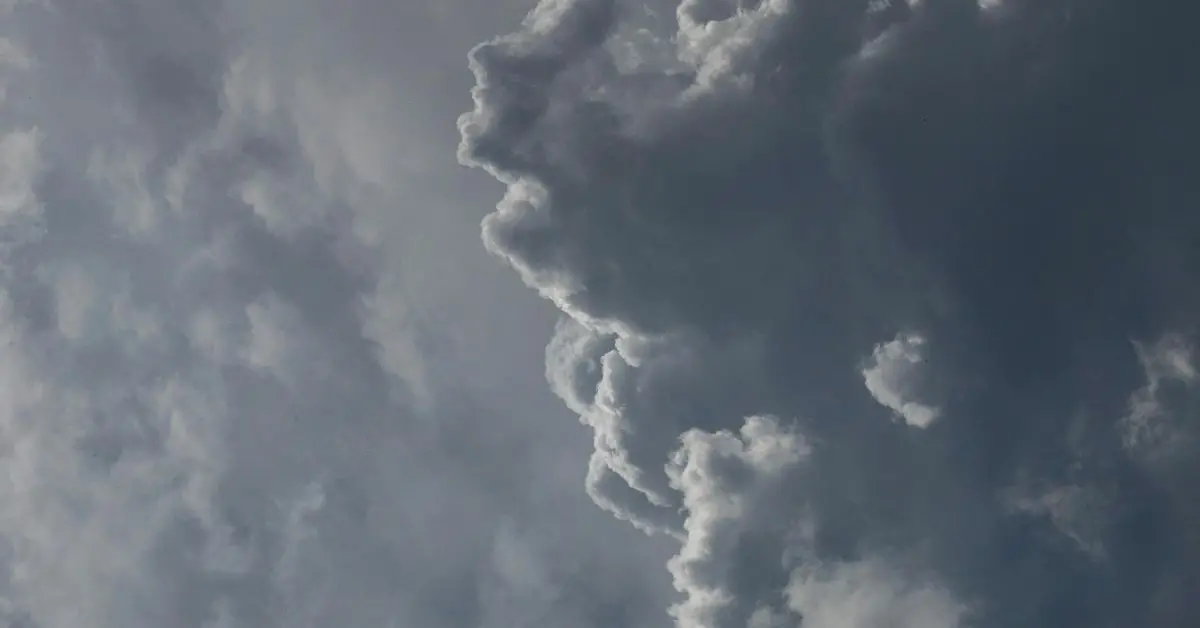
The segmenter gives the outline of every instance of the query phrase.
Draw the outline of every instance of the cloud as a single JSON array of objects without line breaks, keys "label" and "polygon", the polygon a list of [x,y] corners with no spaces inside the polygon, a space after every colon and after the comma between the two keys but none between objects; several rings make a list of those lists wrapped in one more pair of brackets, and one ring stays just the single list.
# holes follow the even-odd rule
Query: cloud
[{"label": "cloud", "polygon": [[[539,348],[513,352],[525,330],[549,328],[549,316],[526,322],[530,309],[488,284],[476,237],[478,213],[454,205],[480,182],[459,178],[452,153],[453,111],[467,85],[460,75],[453,99],[437,66],[457,68],[482,19],[513,10],[444,3],[436,10],[384,2],[170,2],[49,0],[12,6],[0,26],[0,76],[6,91],[0,110],[0,384],[5,400],[0,431],[0,625],[29,628],[181,626],[509,626],[524,620],[576,625],[651,625],[664,616],[670,578],[639,567],[666,560],[661,547],[595,512],[578,486],[586,440],[561,423],[541,385]],[[399,58],[424,58],[402,69]],[[478,287],[479,301],[462,301]]]},{"label": "cloud", "polygon": [[801,436],[783,431],[775,418],[750,417],[737,435],[725,431],[714,433],[690,431],[682,435],[680,448],[674,452],[667,470],[673,487],[680,491],[687,517],[683,524],[685,535],[680,552],[668,562],[677,588],[685,594],[685,600],[671,610],[681,626],[725,626],[746,625],[759,610],[760,600],[744,599],[744,595],[758,592],[742,590],[737,576],[753,570],[783,570],[783,564],[752,565],[745,562],[745,547],[757,540],[756,535],[769,535],[770,531],[755,528],[779,524],[760,510],[773,508],[779,490],[777,486],[789,470],[802,463],[809,453],[808,445]]},{"label": "cloud", "polygon": [[915,628],[919,626],[946,628],[969,625],[969,608],[957,601],[941,587],[922,582],[882,564],[868,562],[823,569],[812,569],[807,572],[794,575],[787,591],[789,606],[801,616],[804,623],[820,628],[862,628],[885,625]]},{"label": "cloud", "polygon": [[737,434],[688,431],[667,467],[675,487],[681,492],[688,515],[682,547],[668,565],[685,600],[671,609],[680,626],[785,626],[800,623],[826,628],[864,628],[884,625],[954,627],[967,625],[970,608],[946,589],[918,573],[904,573],[883,556],[823,560],[816,557],[823,526],[830,525],[803,495],[812,446],[798,433],[786,431],[774,417],[750,417]]},{"label": "cloud", "polygon": [[913,334],[903,334],[893,340],[875,347],[872,357],[874,363],[864,368],[862,372],[865,385],[874,399],[892,411],[909,425],[920,428],[927,428],[939,417],[938,409],[910,399],[912,383],[923,362],[922,352],[925,341],[923,337]]},{"label": "cloud", "polygon": [[[1168,338],[1195,325],[1197,279],[1187,146],[1196,136],[1192,91],[1178,82],[1195,50],[1182,22],[1163,4],[946,0],[937,2],[623,2],[619,0],[546,0],[518,31],[481,43],[471,54],[474,108],[460,119],[460,159],[503,182],[507,190],[483,225],[484,244],[570,320],[559,325],[546,354],[550,385],[596,434],[586,485],[595,502],[646,531],[664,533],[682,545],[672,567],[686,597],[675,613],[680,625],[785,625],[796,612],[817,625],[1047,626],[1185,622],[1200,610],[1181,593],[1196,566],[1195,509],[1186,506],[1177,478],[1198,459],[1193,442],[1178,437],[1194,373],[1180,340],[1130,349],[1127,338]],[[747,488],[771,478],[745,459],[749,437],[734,436],[748,416],[777,416],[783,432],[803,434],[812,451],[780,481],[791,489],[753,502],[777,526],[758,529],[759,516],[738,514]],[[688,452],[713,439],[731,452],[699,464],[693,485],[672,478],[680,435]],[[1130,442],[1181,442],[1170,465],[1149,464]],[[720,528],[722,555],[711,560],[702,521]],[[880,404],[907,425],[880,420]]]},{"label": "cloud", "polygon": [[1014,510],[1035,517],[1046,517],[1056,529],[1070,539],[1082,551],[1094,560],[1100,561],[1106,559],[1107,553],[1104,542],[1112,506],[1106,497],[1097,487],[1085,484],[1057,486],[1038,492],[1024,492],[1016,489],[1009,497]]},{"label": "cloud", "polygon": [[1195,445],[1182,439],[1193,438],[1190,424],[1179,416],[1180,409],[1168,400],[1170,387],[1183,387],[1183,399],[1190,399],[1189,392],[1198,379],[1192,346],[1188,339],[1176,333],[1164,336],[1151,345],[1135,343],[1135,348],[1145,376],[1146,384],[1129,396],[1129,412],[1123,419],[1124,436],[1127,447],[1151,457],[1181,454],[1187,455]]}]

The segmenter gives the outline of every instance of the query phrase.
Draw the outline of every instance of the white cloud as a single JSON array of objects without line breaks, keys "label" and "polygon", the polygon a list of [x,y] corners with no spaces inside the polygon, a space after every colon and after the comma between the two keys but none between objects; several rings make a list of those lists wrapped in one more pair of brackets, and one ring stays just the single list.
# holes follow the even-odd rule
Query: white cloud
[{"label": "white cloud", "polygon": [[967,625],[970,611],[968,606],[958,601],[945,589],[873,559],[860,562],[829,566],[802,568],[793,575],[786,594],[789,606],[803,617],[802,624],[810,628],[876,628],[884,626],[898,628],[956,628]]},{"label": "white cloud", "polygon": [[[668,468],[673,484],[683,495],[685,537],[679,553],[668,562],[676,585],[686,599],[671,610],[681,627],[747,626],[765,628],[801,625],[817,628],[954,628],[965,625],[970,609],[926,574],[906,571],[883,556],[868,555],[857,560],[826,560],[817,554],[815,536],[826,523],[805,492],[814,448],[803,436],[770,417],[750,417],[737,435],[727,432],[708,433],[687,431]],[[743,563],[748,547],[757,543],[774,550],[777,562]],[[773,578],[782,578],[778,592],[762,586]]]},{"label": "white cloud", "polygon": [[[440,26],[462,46],[424,35],[432,9],[376,2],[74,2],[49,1],[45,7],[22,6],[8,24],[30,43],[27,57],[0,46],[1,79],[13,79],[0,113],[0,273],[3,278],[0,439],[0,624],[44,628],[457,625],[504,625],[516,616],[563,617],[570,625],[603,625],[613,606],[640,620],[662,610],[666,575],[614,576],[646,557],[607,551],[630,540],[623,526],[600,519],[575,485],[568,493],[559,471],[582,441],[518,389],[506,399],[480,404],[475,388],[445,355],[432,367],[423,334],[455,336],[459,319],[475,322],[464,357],[493,368],[506,361],[532,373],[491,373],[493,390],[539,379],[537,360],[475,354],[523,344],[519,338],[477,343],[524,327],[501,322],[518,316],[501,300],[462,301],[477,311],[466,317],[412,287],[443,289],[452,274],[462,293],[481,280],[462,267],[461,250],[479,248],[477,216],[464,210],[451,152],[430,149],[439,138],[452,145],[454,129],[438,72],[397,71],[414,44],[396,28],[424,36],[430,62],[460,68],[475,11],[459,2]],[[502,520],[530,529],[502,563],[492,547]],[[519,599],[515,612],[484,613],[484,589],[497,599]],[[571,542],[546,540],[566,519],[577,532]],[[431,155],[448,166],[422,181]],[[548,582],[563,595],[538,594]]]},{"label": "white cloud", "polygon": [[867,389],[875,400],[892,411],[908,425],[919,428],[927,428],[938,419],[940,412],[938,408],[918,401],[915,397],[917,393],[915,389],[922,376],[921,369],[925,359],[924,352],[925,338],[919,334],[901,333],[893,340],[876,346],[873,352],[871,363],[863,367],[862,376]]},{"label": "white cloud", "polygon": [[671,610],[680,626],[687,628],[712,628],[738,625],[757,609],[742,610],[739,616],[737,607],[746,603],[737,599],[735,576],[732,572],[742,537],[763,521],[759,509],[772,507],[771,498],[776,496],[777,484],[787,472],[803,462],[809,453],[809,445],[801,435],[789,431],[773,417],[752,417],[747,419],[739,434],[726,432],[708,433],[693,430],[685,433],[667,469],[673,487],[682,492],[682,502],[687,516],[683,524],[685,536],[680,552],[667,563],[677,589],[685,595],[685,600]]},{"label": "white cloud", "polygon": [[[678,5],[677,14],[679,23],[678,54],[682,61],[696,68],[695,91],[700,93],[716,89],[739,89],[752,87],[754,71],[765,43],[771,41],[774,29],[797,9],[795,3],[784,0],[765,0],[748,9],[738,3],[718,0],[685,0]],[[727,14],[721,19],[709,19],[721,13]]]}]

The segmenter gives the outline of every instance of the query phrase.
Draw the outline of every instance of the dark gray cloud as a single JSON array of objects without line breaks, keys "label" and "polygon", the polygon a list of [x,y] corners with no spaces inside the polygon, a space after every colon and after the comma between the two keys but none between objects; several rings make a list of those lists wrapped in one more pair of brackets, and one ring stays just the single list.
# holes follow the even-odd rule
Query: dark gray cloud
[{"label": "dark gray cloud", "polygon": [[461,118],[460,158],[505,182],[508,193],[484,223],[484,242],[566,315],[547,351],[551,386],[597,435],[586,486],[597,503],[646,530],[662,532],[683,544],[670,567],[683,598],[673,614],[684,626],[1061,626],[1189,625],[1200,617],[1191,589],[1200,568],[1199,516],[1185,487],[1197,469],[1194,334],[1200,273],[1197,214],[1190,210],[1197,88],[1188,69],[1197,56],[1189,10],[1157,1],[926,0],[922,2],[545,0],[518,31],[481,44],[472,52],[475,109]]}]

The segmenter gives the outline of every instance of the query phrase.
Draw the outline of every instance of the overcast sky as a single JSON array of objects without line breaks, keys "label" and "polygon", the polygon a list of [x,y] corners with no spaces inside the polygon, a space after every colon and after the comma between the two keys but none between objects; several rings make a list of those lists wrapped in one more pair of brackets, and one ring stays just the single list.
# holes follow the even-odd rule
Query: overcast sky
[{"label": "overcast sky", "polygon": [[0,562],[0,628],[1108,628],[1200,626],[1200,355],[1200,213],[1195,206],[1200,11],[1169,0],[156,0],[0,0]]}]

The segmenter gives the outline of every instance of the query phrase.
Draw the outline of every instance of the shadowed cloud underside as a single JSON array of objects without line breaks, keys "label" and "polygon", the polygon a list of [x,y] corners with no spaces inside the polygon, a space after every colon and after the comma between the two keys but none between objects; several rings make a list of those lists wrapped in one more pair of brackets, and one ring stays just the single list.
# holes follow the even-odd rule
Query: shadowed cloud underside
[{"label": "shadowed cloud underside", "polygon": [[596,504],[645,531],[681,544],[668,566],[681,599],[670,611],[679,626],[954,627],[1188,625],[1200,621],[1200,514],[1186,486],[1200,467],[1193,327],[1200,311],[1200,219],[1191,196],[1200,88],[1189,69],[1197,58],[1193,11],[1176,3],[1112,0],[874,2],[819,0],[545,0],[516,32],[481,44],[471,53],[475,108],[460,119],[462,163],[485,169],[508,189],[482,227],[485,244],[564,314],[546,353],[551,387],[595,434],[586,487]]}]

